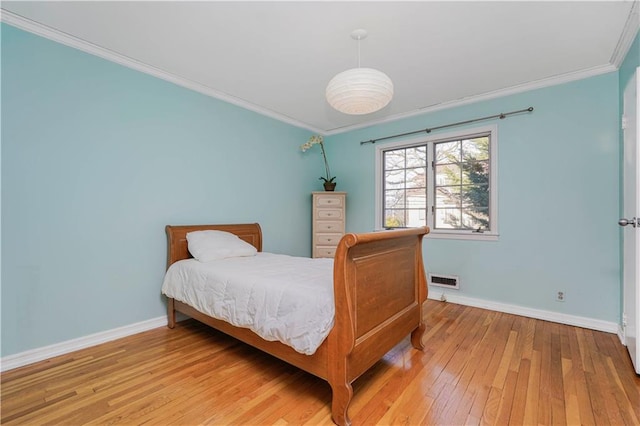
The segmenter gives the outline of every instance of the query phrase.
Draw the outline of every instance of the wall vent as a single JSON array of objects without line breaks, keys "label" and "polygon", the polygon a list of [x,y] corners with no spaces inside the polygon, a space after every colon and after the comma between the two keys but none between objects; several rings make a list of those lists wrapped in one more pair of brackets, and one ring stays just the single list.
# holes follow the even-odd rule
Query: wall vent
[{"label": "wall vent", "polygon": [[429,284],[435,286],[448,288],[455,289],[459,289],[459,276],[453,276],[437,274],[429,274]]}]

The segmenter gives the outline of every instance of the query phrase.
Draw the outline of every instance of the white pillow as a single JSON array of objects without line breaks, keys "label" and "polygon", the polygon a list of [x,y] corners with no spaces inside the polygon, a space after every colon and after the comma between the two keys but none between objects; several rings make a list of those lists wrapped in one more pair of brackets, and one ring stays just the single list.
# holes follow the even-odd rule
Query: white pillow
[{"label": "white pillow", "polygon": [[201,262],[205,262],[232,257],[255,256],[258,250],[252,245],[244,241],[232,233],[222,231],[210,230],[196,231],[187,233],[188,250],[194,258]]}]

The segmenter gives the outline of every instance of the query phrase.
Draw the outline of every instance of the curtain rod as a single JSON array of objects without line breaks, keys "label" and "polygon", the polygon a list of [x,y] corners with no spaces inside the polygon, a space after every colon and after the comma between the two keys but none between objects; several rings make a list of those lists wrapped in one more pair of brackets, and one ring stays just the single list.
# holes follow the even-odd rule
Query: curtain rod
[{"label": "curtain rod", "polygon": [[379,141],[395,138],[401,137],[424,132],[429,133],[434,130],[435,130],[462,125],[480,121],[498,118],[503,119],[511,115],[523,113],[527,112],[531,112],[534,110],[533,106],[525,109],[504,113],[478,118],[453,123],[430,128],[398,134],[360,142],[361,145],[372,143],[373,144]]}]

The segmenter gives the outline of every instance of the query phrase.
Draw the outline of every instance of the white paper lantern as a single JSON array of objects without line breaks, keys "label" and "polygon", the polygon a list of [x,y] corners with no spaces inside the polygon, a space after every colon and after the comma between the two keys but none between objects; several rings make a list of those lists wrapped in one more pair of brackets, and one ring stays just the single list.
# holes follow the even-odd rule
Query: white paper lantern
[{"label": "white paper lantern", "polygon": [[353,68],[340,73],[331,79],[326,89],[326,98],[329,104],[337,110],[346,114],[357,115],[368,114],[379,110],[383,108],[391,101],[394,92],[392,80],[383,72],[370,68]]},{"label": "white paper lantern", "polygon": [[351,38],[358,42],[357,68],[347,70],[338,74],[331,79],[326,89],[326,99],[331,106],[342,113],[354,115],[368,114],[384,108],[392,99],[394,92],[393,84],[390,78],[383,72],[370,68],[361,68],[360,63],[360,42],[368,36],[367,31],[363,29],[356,29],[351,34]]}]

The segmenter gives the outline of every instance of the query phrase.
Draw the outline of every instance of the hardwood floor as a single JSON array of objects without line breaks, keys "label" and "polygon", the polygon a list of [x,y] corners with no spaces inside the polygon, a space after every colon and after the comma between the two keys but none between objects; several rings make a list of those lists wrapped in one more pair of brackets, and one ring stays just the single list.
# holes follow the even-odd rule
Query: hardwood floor
[{"label": "hardwood floor", "polygon": [[[426,301],[427,327],[425,352],[415,351],[406,339],[354,383],[354,398],[349,412],[354,425],[442,424],[535,425],[539,424],[640,425],[640,377],[635,375],[628,355],[616,335],[441,302]],[[1,424],[189,424],[278,424],[330,425],[330,389],[327,383],[190,319],[178,324],[175,329],[160,328],[7,372],[1,375]]]}]

